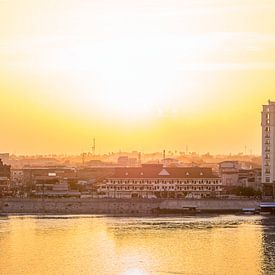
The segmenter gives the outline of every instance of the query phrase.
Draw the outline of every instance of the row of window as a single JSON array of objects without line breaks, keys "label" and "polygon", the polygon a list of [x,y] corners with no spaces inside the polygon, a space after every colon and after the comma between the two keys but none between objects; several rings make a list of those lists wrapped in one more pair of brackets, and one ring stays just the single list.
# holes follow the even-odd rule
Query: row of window
[{"label": "row of window", "polygon": [[108,183],[106,184],[160,184],[191,184],[221,184],[221,180],[189,180],[181,181],[177,180],[167,181],[157,180],[153,181],[141,180],[111,180],[106,182]]},{"label": "row of window", "polygon": [[101,189],[117,191],[118,190],[123,190],[127,191],[134,190],[141,190],[139,191],[148,190],[152,190],[161,191],[159,190],[167,191],[171,190],[175,191],[194,190],[212,191],[219,190],[222,188],[218,186],[208,187],[210,186],[193,187],[195,186],[182,187],[166,186],[162,187],[158,186],[152,187],[151,186],[147,187],[134,186],[134,187],[125,186],[115,187],[117,188],[106,186],[102,186]]}]

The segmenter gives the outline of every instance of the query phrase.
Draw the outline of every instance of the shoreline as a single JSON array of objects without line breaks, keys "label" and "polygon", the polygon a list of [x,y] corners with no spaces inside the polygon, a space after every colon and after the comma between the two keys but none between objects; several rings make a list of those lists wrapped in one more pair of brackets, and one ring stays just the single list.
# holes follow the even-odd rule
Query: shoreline
[{"label": "shoreline", "polygon": [[[39,198],[0,198],[0,215],[7,214],[38,214],[45,215],[43,214],[83,215],[103,215],[126,216],[148,216],[179,215],[218,214],[240,214],[244,212],[243,209],[252,209],[259,210],[260,206],[260,202],[255,200],[240,200],[202,199],[198,200],[190,199],[96,199],[58,198],[47,198],[43,199]],[[192,211],[188,211],[188,209],[192,209]]]}]

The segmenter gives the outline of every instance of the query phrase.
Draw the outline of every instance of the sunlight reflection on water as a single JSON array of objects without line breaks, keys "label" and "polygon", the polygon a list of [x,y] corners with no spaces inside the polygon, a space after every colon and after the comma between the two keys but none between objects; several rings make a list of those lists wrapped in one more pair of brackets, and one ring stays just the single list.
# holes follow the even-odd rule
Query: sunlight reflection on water
[{"label": "sunlight reflection on water", "polygon": [[16,216],[0,217],[0,274],[120,274],[124,275],[147,274],[259,274],[263,273],[270,274],[274,271],[275,239],[274,231],[275,219],[258,216],[240,216],[226,215],[216,216],[212,215],[191,217],[111,217],[87,215],[79,216],[64,216],[45,215],[41,216]]}]

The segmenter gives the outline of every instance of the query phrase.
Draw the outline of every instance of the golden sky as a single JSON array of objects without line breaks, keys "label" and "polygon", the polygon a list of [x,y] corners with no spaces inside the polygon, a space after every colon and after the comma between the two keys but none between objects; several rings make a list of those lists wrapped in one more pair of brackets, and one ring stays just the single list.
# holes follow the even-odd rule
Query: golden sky
[{"label": "golden sky", "polygon": [[275,99],[275,1],[271,0],[136,0],[0,0],[0,116],[1,134],[0,151],[15,153],[79,153],[88,149],[95,136],[99,153],[122,150],[159,151],[165,149],[184,151],[187,143],[191,151],[219,153],[234,153],[244,151],[245,146],[254,153],[260,153],[260,117],[261,105],[266,103],[268,99]]}]

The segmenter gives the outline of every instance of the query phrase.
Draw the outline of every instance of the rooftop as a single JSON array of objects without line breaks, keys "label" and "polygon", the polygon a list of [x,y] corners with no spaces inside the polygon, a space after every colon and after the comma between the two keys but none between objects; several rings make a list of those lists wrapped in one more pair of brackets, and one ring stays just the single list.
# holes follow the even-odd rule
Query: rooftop
[{"label": "rooftop", "polygon": [[145,165],[141,167],[128,168],[124,167],[125,168],[116,168],[114,174],[109,178],[219,178],[213,173],[211,168],[191,167],[164,167],[161,165]]}]

